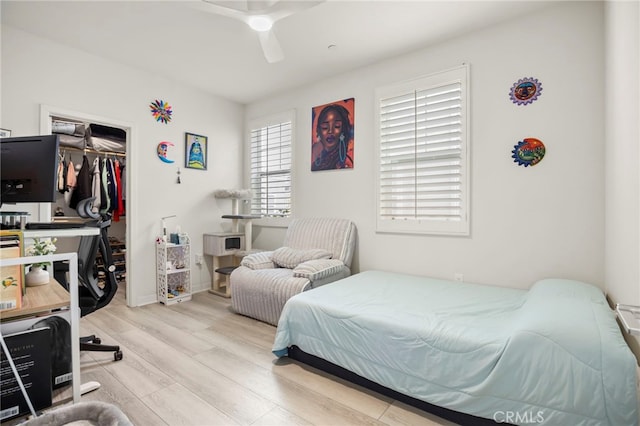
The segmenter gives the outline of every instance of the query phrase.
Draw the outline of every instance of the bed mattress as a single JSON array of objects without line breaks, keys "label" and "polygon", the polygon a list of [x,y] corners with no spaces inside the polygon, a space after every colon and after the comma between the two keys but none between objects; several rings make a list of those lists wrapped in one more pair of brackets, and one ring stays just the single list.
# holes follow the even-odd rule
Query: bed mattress
[{"label": "bed mattress", "polygon": [[515,424],[572,425],[637,425],[636,360],[623,339],[620,330],[601,290],[591,285],[571,280],[551,279],[538,281],[529,291],[465,283],[380,271],[367,271],[295,296],[288,301],[279,320],[273,351],[278,356],[286,356],[288,348],[295,345],[305,352],[328,361],[393,390],[429,403],[467,414]]}]

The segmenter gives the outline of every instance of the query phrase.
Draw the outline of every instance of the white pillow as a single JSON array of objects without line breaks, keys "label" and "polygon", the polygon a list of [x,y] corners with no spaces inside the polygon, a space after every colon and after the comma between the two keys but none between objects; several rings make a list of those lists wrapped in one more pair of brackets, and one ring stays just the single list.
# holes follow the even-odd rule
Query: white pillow
[{"label": "white pillow", "polygon": [[315,281],[335,274],[342,270],[345,264],[339,259],[315,259],[299,264],[293,271],[294,277],[306,278],[311,281]]},{"label": "white pillow", "polygon": [[265,269],[274,268],[275,266],[271,260],[271,256],[272,252],[268,251],[264,252],[259,252],[250,254],[244,257],[241,262],[241,265],[255,270],[258,269]]},{"label": "white pillow", "polygon": [[275,250],[270,259],[278,266],[290,269],[297,267],[301,263],[309,260],[318,259],[329,259],[332,257],[332,253],[323,249],[296,249],[288,247],[282,247]]}]

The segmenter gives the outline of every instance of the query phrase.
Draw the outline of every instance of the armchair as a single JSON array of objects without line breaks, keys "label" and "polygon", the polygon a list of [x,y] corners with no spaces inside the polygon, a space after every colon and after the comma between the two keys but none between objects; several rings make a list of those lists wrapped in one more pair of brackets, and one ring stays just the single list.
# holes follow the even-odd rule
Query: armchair
[{"label": "armchair", "polygon": [[356,227],[350,220],[326,218],[293,219],[289,226],[282,247],[272,251],[254,253],[244,257],[240,266],[231,273],[230,279],[232,308],[235,312],[276,326],[282,310],[287,300],[296,294],[347,277],[351,274],[350,268],[356,241]]}]

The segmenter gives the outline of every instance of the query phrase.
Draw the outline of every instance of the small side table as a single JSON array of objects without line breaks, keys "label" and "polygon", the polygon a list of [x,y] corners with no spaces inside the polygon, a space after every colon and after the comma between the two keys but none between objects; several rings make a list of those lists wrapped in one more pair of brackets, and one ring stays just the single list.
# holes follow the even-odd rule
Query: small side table
[{"label": "small side table", "polygon": [[620,319],[627,333],[634,335],[640,335],[640,306],[631,305],[617,304],[616,309],[617,315]]},{"label": "small side table", "polygon": [[209,292],[220,296],[230,298],[231,296],[230,276],[234,269],[235,269],[239,266],[241,258],[234,255],[227,255],[223,256],[213,256],[213,271],[212,287]]}]

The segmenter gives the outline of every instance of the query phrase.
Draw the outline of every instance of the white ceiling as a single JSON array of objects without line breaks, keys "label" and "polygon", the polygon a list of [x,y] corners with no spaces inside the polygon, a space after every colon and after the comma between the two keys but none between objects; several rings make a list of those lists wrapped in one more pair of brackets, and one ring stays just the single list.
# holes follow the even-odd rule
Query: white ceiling
[{"label": "white ceiling", "polygon": [[1,0],[2,25],[9,25],[129,66],[164,76],[240,103],[250,103],[276,93],[427,46],[449,38],[525,14],[551,4],[543,1],[477,1],[329,0],[276,22],[273,29],[279,40],[285,57],[280,63],[268,64],[264,58],[257,35],[244,23],[231,18],[203,11],[199,1],[19,1]]}]

